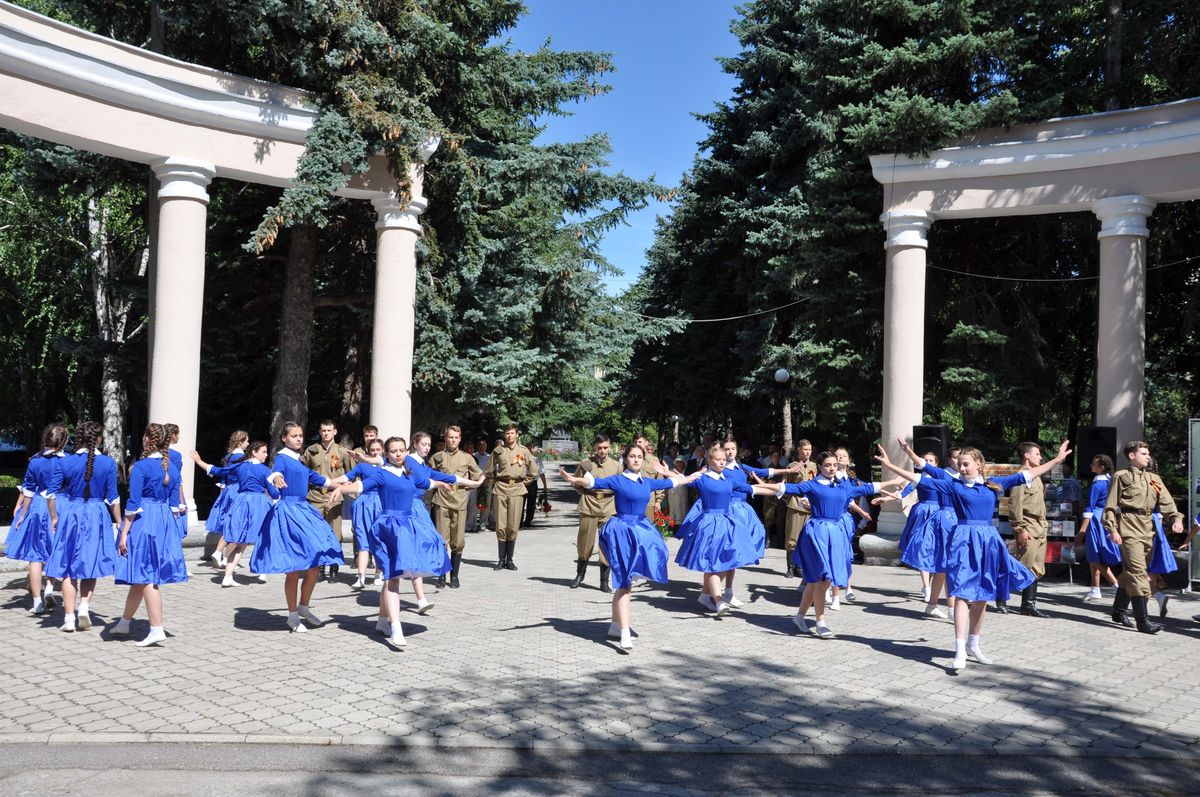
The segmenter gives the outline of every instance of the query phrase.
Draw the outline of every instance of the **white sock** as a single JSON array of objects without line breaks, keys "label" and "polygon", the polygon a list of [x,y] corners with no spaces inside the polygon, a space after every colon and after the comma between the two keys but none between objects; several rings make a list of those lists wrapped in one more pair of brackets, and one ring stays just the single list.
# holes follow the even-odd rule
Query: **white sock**
[{"label": "white sock", "polygon": [[64,624],[74,624],[76,620],[76,614],[72,612],[68,613],[64,613]]},{"label": "white sock", "polygon": [[129,619],[122,617],[118,620],[118,626],[127,627],[131,624],[131,618]]},{"label": "white sock", "polygon": [[956,638],[955,643],[955,648],[956,656],[964,655],[966,650],[967,644],[966,640],[960,638]]},{"label": "white sock", "polygon": [[154,635],[158,634],[163,633],[163,626],[150,626],[149,629],[150,635]]},{"label": "white sock", "polygon": [[978,648],[979,646],[980,636],[976,634],[969,634],[967,642],[967,647],[972,648]]},{"label": "white sock", "polygon": [[88,602],[81,602],[78,607],[77,614],[88,614],[90,609]]},{"label": "white sock", "polygon": [[298,612],[289,612],[288,618],[290,622],[297,622],[300,620],[300,616]]}]

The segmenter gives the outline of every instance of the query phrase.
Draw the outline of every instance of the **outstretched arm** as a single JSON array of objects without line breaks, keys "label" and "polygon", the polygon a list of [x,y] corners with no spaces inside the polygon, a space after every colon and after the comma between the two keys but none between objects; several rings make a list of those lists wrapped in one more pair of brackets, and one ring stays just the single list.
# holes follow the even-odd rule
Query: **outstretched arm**
[{"label": "outstretched arm", "polygon": [[879,462],[881,466],[894,473],[898,476],[909,481],[915,482],[920,480],[920,475],[912,471],[904,469],[891,461],[886,451],[882,445],[877,444],[878,453],[874,459]]},{"label": "outstretched arm", "polygon": [[900,448],[907,454],[914,464],[919,464],[924,462],[923,457],[919,456],[907,441],[906,438],[898,437],[897,442]]},{"label": "outstretched arm", "polygon": [[1059,451],[1055,458],[1048,461],[1037,467],[1025,471],[1028,475],[1027,477],[1030,481],[1035,478],[1047,473],[1057,465],[1064,461],[1068,455],[1072,452],[1069,446],[1069,441],[1065,439],[1060,444]]}]

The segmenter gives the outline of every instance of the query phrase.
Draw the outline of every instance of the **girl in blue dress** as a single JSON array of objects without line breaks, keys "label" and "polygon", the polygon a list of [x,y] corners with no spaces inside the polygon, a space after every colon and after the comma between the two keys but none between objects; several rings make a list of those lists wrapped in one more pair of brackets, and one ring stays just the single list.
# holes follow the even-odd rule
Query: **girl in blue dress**
[{"label": "girl in blue dress", "polygon": [[341,544],[320,513],[307,502],[308,486],[329,489],[332,481],[304,466],[300,460],[304,437],[303,427],[293,422],[284,424],[280,439],[283,445],[274,458],[270,480],[281,493],[281,499],[271,507],[264,519],[258,540],[251,559],[251,568],[258,574],[285,573],[284,590],[289,614],[287,624],[293,632],[306,632],[305,622],[319,627],[322,622],[311,610],[309,604],[317,579],[319,567],[341,563],[344,559]]},{"label": "girl in blue dress", "polygon": [[42,594],[43,571],[52,546],[54,526],[57,521],[55,495],[51,490],[52,484],[61,483],[61,468],[62,450],[67,440],[67,426],[54,422],[43,430],[41,451],[29,461],[14,511],[14,519],[7,536],[5,554],[8,559],[29,562],[29,584],[33,602],[29,612],[34,615],[42,615],[47,607]]},{"label": "girl in blue dress", "polygon": [[[204,462],[195,451],[192,455],[193,459],[209,476],[227,480],[237,479],[238,489],[224,520],[224,540],[227,546],[222,587],[236,587],[233,575],[248,547],[257,544],[264,521],[272,506],[272,499],[279,499],[280,493],[270,479],[271,469],[265,465],[268,449],[266,442],[254,441],[248,445],[249,456],[230,465],[214,466]],[[265,584],[265,576],[258,574],[258,580]]]},{"label": "girl in blue dress", "polygon": [[121,521],[116,462],[99,451],[102,437],[100,424],[87,420],[78,423],[75,434],[77,451],[61,460],[57,478],[48,491],[56,494],[65,491],[71,503],[58,518],[53,542],[44,572],[52,578],[63,579],[64,620],[61,630],[67,632],[91,628],[90,600],[95,590],[97,579],[114,575],[116,562],[115,527]]},{"label": "girl in blue dress", "polygon": [[852,551],[843,516],[849,503],[860,497],[873,495],[887,488],[901,485],[902,479],[881,483],[866,483],[840,476],[837,454],[826,450],[816,457],[818,476],[803,482],[755,486],[756,491],[782,498],[788,495],[798,495],[806,498],[813,509],[793,552],[794,563],[802,569],[804,589],[799,610],[792,621],[802,633],[810,632],[806,617],[809,606],[813,608],[816,621],[812,633],[821,638],[832,638],[833,632],[825,621],[826,592],[831,586],[846,587],[849,582]]},{"label": "girl in blue dress", "polygon": [[953,530],[947,555],[947,579],[950,595],[956,598],[954,618],[956,645],[952,668],[956,671],[965,668],[968,655],[981,664],[993,663],[982,651],[980,638],[987,603],[996,599],[1006,600],[1012,592],[1025,590],[1035,579],[1034,574],[1012,557],[992,520],[1000,495],[1012,487],[1030,482],[1063,461],[1071,451],[1064,439],[1056,457],[1037,467],[995,479],[985,479],[983,475],[984,459],[979,449],[963,448],[958,454],[959,479],[935,479],[926,472],[941,470],[931,465],[918,466],[918,472],[907,471],[891,462],[881,445],[876,458],[884,467],[908,480],[927,482],[938,493],[951,496],[959,522]]},{"label": "girl in blue dress", "polygon": [[117,546],[118,557],[115,576],[116,583],[130,585],[123,613],[111,632],[115,636],[127,636],[130,632],[130,623],[140,604],[145,603],[150,625],[148,636],[136,643],[136,647],[150,647],[166,640],[163,622],[163,607],[160,585],[186,582],[187,574],[182,545],[173,511],[181,479],[180,471],[170,460],[168,439],[163,425],[152,423],[146,427],[143,438],[143,458],[134,463],[130,473],[129,498]]},{"label": "girl in blue dress", "polygon": [[1101,581],[1102,575],[1114,589],[1118,586],[1118,581],[1110,568],[1122,562],[1119,546],[1112,542],[1102,524],[1103,511],[1106,504],[1114,466],[1111,458],[1103,454],[1097,454],[1091,462],[1091,470],[1094,475],[1080,530],[1076,538],[1076,545],[1086,542],[1086,556],[1091,572],[1091,588],[1083,598],[1084,602],[1096,602],[1101,600]]},{"label": "girl in blue dress", "polygon": [[[946,582],[946,563],[950,535],[958,520],[949,495],[937,493],[927,485],[911,482],[904,488],[915,490],[919,501],[910,512],[900,544],[901,560],[922,573],[926,605],[923,615],[947,620],[949,615],[938,605]],[[937,467],[939,463],[935,453],[918,455],[904,438],[896,440],[914,464],[925,463]],[[939,468],[928,471],[931,478],[953,478],[957,471]],[[952,612],[954,599],[947,597],[948,605]]]},{"label": "girl in blue dress", "polygon": [[386,463],[379,467],[371,467],[356,474],[360,481],[348,481],[346,476],[338,477],[339,483],[330,497],[336,502],[344,495],[374,492],[379,496],[381,511],[369,535],[376,564],[388,581],[382,595],[388,643],[398,650],[406,645],[400,617],[399,581],[404,578],[416,580],[449,569],[449,555],[445,543],[435,529],[431,531],[416,520],[414,512],[414,496],[417,490],[430,489],[428,480],[417,476],[407,464],[405,441],[397,436],[385,440]]},{"label": "girl in blue dress", "polygon": [[700,470],[688,477],[673,474],[668,478],[653,479],[641,476],[645,453],[639,445],[629,445],[624,450],[622,458],[624,470],[620,475],[596,479],[591,472],[577,478],[560,468],[560,475],[573,486],[588,490],[608,490],[613,492],[617,513],[608,519],[599,529],[599,544],[609,564],[613,592],[611,621],[608,631],[608,637],[619,639],[621,650],[632,650],[631,611],[631,589],[635,578],[661,583],[668,582],[667,567],[669,552],[661,535],[645,516],[645,509],[655,491],[692,483],[701,477]]},{"label": "girl in blue dress", "polygon": [[[351,512],[353,532],[355,539],[357,580],[350,586],[354,590],[362,590],[365,586],[367,562],[370,558],[372,547],[369,537],[371,529],[381,510],[379,498],[376,492],[363,493],[353,501]],[[368,460],[383,460],[383,440],[375,439],[370,442],[366,449]],[[346,474],[348,482],[362,476],[369,469],[378,466],[367,462],[362,462]],[[379,570],[376,568],[375,580],[377,586],[380,580]]]},{"label": "girl in blue dress", "polygon": [[[225,567],[227,542],[225,535],[228,523],[228,514],[239,488],[238,473],[236,469],[225,475],[221,473],[208,475],[218,479],[219,496],[212,506],[205,521],[206,532],[220,535],[213,555],[216,566],[220,568]],[[245,459],[245,448],[249,441],[248,433],[237,429],[229,438],[226,455],[222,458],[221,467],[234,465]]]},{"label": "girl in blue dress", "polygon": [[[188,501],[181,480],[178,486],[178,502],[175,510],[174,517],[181,539],[187,536],[188,530]],[[183,458],[181,452],[172,447],[179,443],[180,427],[173,423],[164,423],[164,427],[168,436],[170,448],[168,452],[169,462],[179,469],[182,475],[183,465]]]}]

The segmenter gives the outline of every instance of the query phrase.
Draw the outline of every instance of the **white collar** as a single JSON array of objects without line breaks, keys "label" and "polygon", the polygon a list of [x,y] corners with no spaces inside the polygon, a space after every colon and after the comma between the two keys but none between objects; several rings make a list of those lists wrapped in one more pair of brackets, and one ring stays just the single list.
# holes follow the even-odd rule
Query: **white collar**
[{"label": "white collar", "polygon": [[244,448],[240,447],[236,447],[229,453],[235,453],[244,454]]},{"label": "white collar", "polygon": [[379,467],[388,472],[400,477],[407,477],[407,474],[403,468],[392,465],[389,463]]},{"label": "white collar", "polygon": [[815,481],[825,486],[829,486],[833,483],[832,480],[820,475],[815,477]]},{"label": "white collar", "polygon": [[296,461],[300,461],[301,457],[300,453],[285,447],[281,449],[277,452],[277,456],[282,455],[290,458]]},{"label": "white collar", "polygon": [[727,459],[724,470],[736,469],[740,466],[736,460],[731,461]]},{"label": "white collar", "polygon": [[724,478],[723,473],[717,473],[711,470],[704,471],[705,476],[718,480],[723,480]]},{"label": "white collar", "polygon": [[968,479],[959,475],[958,479],[964,486],[971,487],[979,485],[985,485],[986,479],[977,477],[972,479]]},{"label": "white collar", "polygon": [[[81,454],[85,454],[89,453],[87,449],[77,449],[74,453],[78,455]],[[98,456],[102,454],[99,449],[93,449],[91,452]]]},{"label": "white collar", "polygon": [[407,456],[413,459],[419,463],[424,464],[425,460],[422,456],[415,452],[410,452]]},{"label": "white collar", "polygon": [[42,454],[43,456],[50,455],[60,457],[65,456],[61,450],[50,449],[48,448],[43,450]]},{"label": "white collar", "polygon": [[1099,474],[1095,476],[1094,481],[1109,481],[1111,478],[1110,474]]},{"label": "white collar", "polygon": [[621,474],[630,480],[636,482],[640,482],[641,478],[640,474],[636,474],[628,470],[624,470]]},{"label": "white collar", "polygon": [[162,453],[157,451],[149,454],[143,458],[149,459],[153,458],[162,459]]}]

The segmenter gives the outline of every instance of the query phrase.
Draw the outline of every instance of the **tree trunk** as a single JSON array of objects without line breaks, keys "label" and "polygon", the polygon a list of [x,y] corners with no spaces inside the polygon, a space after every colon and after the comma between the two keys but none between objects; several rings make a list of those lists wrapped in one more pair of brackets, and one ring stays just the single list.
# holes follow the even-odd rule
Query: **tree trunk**
[{"label": "tree trunk", "polygon": [[793,442],[793,435],[792,410],[790,396],[785,395],[782,404],[782,436],[781,449],[783,453],[782,461],[786,463],[790,454],[794,447]]},{"label": "tree trunk", "polygon": [[1123,4],[1122,0],[1107,0],[1106,9],[1106,45],[1104,75],[1105,103],[1105,111],[1117,110],[1120,106],[1119,89],[1121,78],[1122,56],[1121,50],[1122,46]]},{"label": "tree trunk", "polygon": [[350,428],[357,429],[363,422],[362,413],[364,397],[363,351],[369,347],[363,345],[370,335],[370,331],[360,318],[354,325],[354,333],[348,337],[346,355],[343,371],[340,419]]},{"label": "tree trunk", "polygon": [[105,346],[102,362],[101,397],[103,435],[106,452],[116,461],[119,479],[123,482],[126,478],[125,457],[125,418],[128,402],[127,396],[112,349],[122,341],[129,302],[125,297],[117,297],[112,294],[113,277],[111,260],[107,244],[104,211],[93,195],[87,202],[87,211],[93,294],[98,331]]},{"label": "tree trunk", "polygon": [[289,251],[285,268],[272,414],[271,433],[276,436],[281,430],[282,424],[290,421],[304,425],[307,419],[307,386],[311,356],[314,315],[313,306],[314,272],[318,237],[316,226],[301,224],[290,229]]}]

